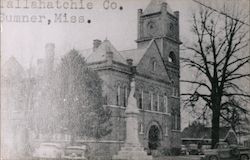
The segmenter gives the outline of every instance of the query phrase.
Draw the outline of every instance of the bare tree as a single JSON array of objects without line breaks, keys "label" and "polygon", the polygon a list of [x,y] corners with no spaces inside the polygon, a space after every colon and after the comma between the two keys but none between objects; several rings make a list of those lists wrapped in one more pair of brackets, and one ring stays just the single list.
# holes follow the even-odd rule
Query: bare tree
[{"label": "bare tree", "polygon": [[[239,82],[245,82],[249,83],[249,75],[250,77],[249,69],[246,69],[250,58],[249,54],[244,52],[248,44],[248,26],[242,22],[246,18],[237,5],[233,5],[228,8],[228,3],[224,3],[223,12],[231,16],[221,15],[208,8],[201,6],[199,12],[193,14],[192,21],[193,19],[192,30],[195,38],[193,44],[185,46],[187,50],[187,56],[183,57],[184,67],[189,67],[193,71],[197,72],[196,77],[191,80],[182,80],[182,82],[190,84],[194,87],[192,91],[181,94],[183,95],[186,106],[201,107],[202,112],[211,111],[212,113],[212,148],[219,140],[220,118],[230,121],[230,116],[225,116],[225,113],[241,112],[246,113],[243,104],[245,103],[249,103],[249,99],[250,95]],[[194,105],[201,101],[205,102],[204,105]],[[235,103],[236,100],[239,103]]]}]

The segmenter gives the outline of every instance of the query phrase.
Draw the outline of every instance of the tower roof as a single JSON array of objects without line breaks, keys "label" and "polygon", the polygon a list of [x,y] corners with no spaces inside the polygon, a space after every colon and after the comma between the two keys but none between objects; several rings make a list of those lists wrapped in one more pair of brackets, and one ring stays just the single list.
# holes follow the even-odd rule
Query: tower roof
[{"label": "tower roof", "polygon": [[[160,12],[161,10],[162,4],[165,3],[167,4],[166,0],[151,0],[151,2],[149,4],[146,8],[144,12],[143,13],[144,15]],[[169,6],[168,4],[167,7],[167,11],[172,14],[173,14],[173,12]]]}]

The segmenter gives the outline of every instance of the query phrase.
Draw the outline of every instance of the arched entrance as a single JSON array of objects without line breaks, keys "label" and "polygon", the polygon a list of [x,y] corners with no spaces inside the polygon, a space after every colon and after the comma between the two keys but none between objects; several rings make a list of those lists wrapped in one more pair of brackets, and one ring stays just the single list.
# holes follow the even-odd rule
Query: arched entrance
[{"label": "arched entrance", "polygon": [[158,127],[159,126],[153,125],[152,125],[149,130],[148,135],[148,146],[150,150],[156,150],[160,145],[160,131]]}]

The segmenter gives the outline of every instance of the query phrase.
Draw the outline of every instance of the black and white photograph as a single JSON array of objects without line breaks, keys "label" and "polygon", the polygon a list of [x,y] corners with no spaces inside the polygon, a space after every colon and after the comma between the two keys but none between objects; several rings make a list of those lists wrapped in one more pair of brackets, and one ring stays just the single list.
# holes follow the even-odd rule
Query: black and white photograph
[{"label": "black and white photograph", "polygon": [[245,0],[0,0],[0,29],[1,81],[0,160],[250,160],[250,0]]}]

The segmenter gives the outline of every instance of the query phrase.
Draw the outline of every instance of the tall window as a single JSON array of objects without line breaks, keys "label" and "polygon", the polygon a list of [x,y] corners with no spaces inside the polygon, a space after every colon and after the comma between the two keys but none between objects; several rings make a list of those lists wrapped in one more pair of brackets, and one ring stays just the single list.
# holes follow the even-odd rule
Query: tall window
[{"label": "tall window", "polygon": [[155,111],[157,111],[158,108],[156,107],[158,107],[157,102],[157,95],[155,94],[153,94],[153,98],[154,96],[153,100],[154,104],[153,109]]},{"label": "tall window", "polygon": [[174,129],[177,130],[178,130],[178,116],[175,112],[175,124]]},{"label": "tall window", "polygon": [[117,102],[117,106],[120,106],[121,105],[120,101],[121,103],[121,89],[119,84],[117,87],[117,98],[116,96]]},{"label": "tall window", "polygon": [[175,130],[180,130],[180,114],[177,113],[177,111],[172,111],[172,129]]},{"label": "tall window", "polygon": [[153,110],[153,94],[150,90],[149,95],[150,93],[150,110]]},{"label": "tall window", "polygon": [[123,106],[126,107],[127,106],[127,102],[128,92],[127,86],[124,86],[124,92],[123,97],[124,95],[123,100],[124,98],[123,103],[124,103]]},{"label": "tall window", "polygon": [[144,91],[144,107],[146,110],[150,110],[151,106],[150,101],[151,103],[150,96],[150,92],[146,91]]},{"label": "tall window", "polygon": [[178,89],[178,88],[173,87],[172,96],[177,97],[179,96]]},{"label": "tall window", "polygon": [[144,133],[144,129],[142,121],[139,126],[139,133],[142,134]]},{"label": "tall window", "polygon": [[174,130],[175,126],[175,113],[176,112],[172,111],[171,119],[172,119],[171,125],[171,129]]},{"label": "tall window", "polygon": [[166,136],[168,136],[168,126],[166,126],[165,135]]},{"label": "tall window", "polygon": [[158,93],[157,96],[157,111],[160,111],[160,97]]},{"label": "tall window", "polygon": [[156,71],[157,64],[156,60],[153,60],[152,63],[152,71]]},{"label": "tall window", "polygon": [[143,109],[143,90],[139,91],[139,96],[138,99],[139,97],[138,103],[138,107],[141,109]]},{"label": "tall window", "polygon": [[181,124],[180,114],[178,114],[177,121],[177,130],[180,130],[181,128],[180,124]]},{"label": "tall window", "polygon": [[168,113],[169,112],[168,107],[168,98],[166,94],[164,96],[164,104],[165,112]]}]

